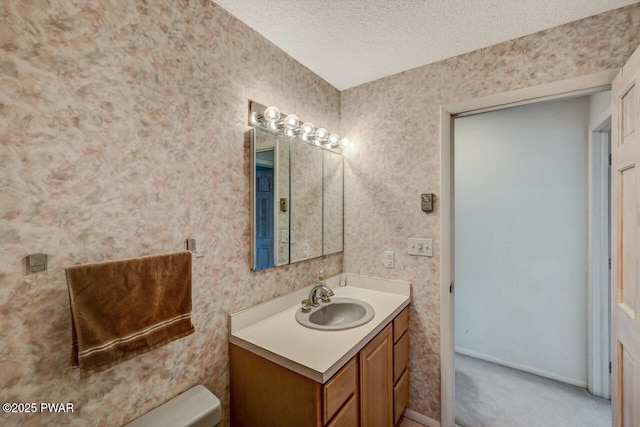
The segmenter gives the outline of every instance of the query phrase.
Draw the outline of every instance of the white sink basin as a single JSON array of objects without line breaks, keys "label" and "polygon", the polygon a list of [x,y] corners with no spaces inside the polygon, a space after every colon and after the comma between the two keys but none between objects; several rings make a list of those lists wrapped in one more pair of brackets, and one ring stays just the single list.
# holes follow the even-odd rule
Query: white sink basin
[{"label": "white sink basin", "polygon": [[312,307],[311,311],[306,313],[298,309],[295,316],[296,320],[302,325],[309,328],[321,330],[342,330],[354,328],[368,323],[375,316],[375,311],[371,305],[361,300],[344,297],[333,297],[329,303],[322,303],[317,307]]}]

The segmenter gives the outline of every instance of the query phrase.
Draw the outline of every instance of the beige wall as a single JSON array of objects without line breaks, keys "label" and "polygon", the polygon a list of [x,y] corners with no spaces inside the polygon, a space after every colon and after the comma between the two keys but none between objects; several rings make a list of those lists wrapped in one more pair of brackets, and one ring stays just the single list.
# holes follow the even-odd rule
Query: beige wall
[{"label": "beige wall", "polygon": [[[202,383],[222,399],[228,425],[227,314],[313,282],[321,268],[329,277],[342,271],[341,254],[254,274],[249,270],[249,160],[246,141],[248,99],[275,106],[333,130],[339,126],[339,92],[211,2],[156,0],[151,2],[120,0],[103,2],[60,0],[55,2],[1,0],[0,15],[0,402],[73,402],[74,414],[0,414],[0,425],[122,425],[193,385]],[[193,261],[193,317],[196,333],[83,380],[68,367],[71,335],[68,297],[63,268],[76,264],[182,250],[186,237],[196,238],[206,257]],[[49,271],[25,277],[23,258],[34,251],[49,254]]]},{"label": "beige wall", "polygon": [[[410,399],[409,408],[435,419],[440,419],[440,319],[439,296],[440,253],[439,206],[436,197],[436,212],[427,215],[420,210],[420,194],[428,192],[440,193],[439,105],[508,91],[620,67],[640,43],[640,4],[628,7],[408,71],[342,92],[341,97],[341,119],[344,132],[354,143],[354,148],[346,152],[345,258],[345,272],[412,281],[414,302],[411,311]],[[432,258],[406,256],[407,237],[433,238],[435,250]],[[383,268],[382,253],[386,250],[394,250],[396,266],[392,269]]]},{"label": "beige wall", "polygon": [[[419,193],[439,190],[439,104],[475,97],[620,66],[640,40],[640,6],[634,6],[376,81],[341,94],[231,16],[210,3],[164,0],[95,2],[63,0],[52,2],[2,0],[0,23],[0,400],[4,402],[74,402],[74,414],[0,414],[1,425],[120,425],[197,383],[204,384],[220,397],[228,411],[227,314],[311,283],[322,267],[328,277],[342,271],[341,254],[254,274],[249,271],[249,160],[245,138],[248,99],[275,106],[350,137],[357,145],[347,153],[345,271],[413,281],[415,302],[412,310],[411,409],[439,419],[439,215],[419,212]],[[206,257],[194,262],[193,315],[196,333],[84,380],[68,367],[70,324],[64,268],[75,264],[181,250],[186,237],[196,238]],[[435,257],[427,259],[404,256],[407,236],[435,238]],[[49,254],[49,271],[36,275],[24,275],[23,258],[34,251]],[[396,251],[396,269],[382,268],[382,250]]]}]

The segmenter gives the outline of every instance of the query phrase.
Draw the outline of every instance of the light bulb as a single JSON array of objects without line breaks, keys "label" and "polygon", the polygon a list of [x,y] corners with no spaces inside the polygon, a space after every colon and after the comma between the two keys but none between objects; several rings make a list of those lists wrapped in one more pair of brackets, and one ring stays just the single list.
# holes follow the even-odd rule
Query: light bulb
[{"label": "light bulb", "polygon": [[290,115],[287,115],[284,121],[286,127],[290,129],[294,129],[298,127],[299,123],[299,120],[297,116],[293,114],[288,114]]},{"label": "light bulb", "polygon": [[271,129],[275,131],[277,131],[278,130],[278,126],[276,121],[269,121],[268,126]]},{"label": "light bulb", "polygon": [[309,122],[307,122],[303,124],[301,128],[301,132],[304,134],[310,134],[314,132],[315,128],[313,124]]},{"label": "light bulb", "polygon": [[285,130],[285,134],[290,137],[293,137],[295,134],[294,130],[290,128],[288,128]]},{"label": "light bulb", "polygon": [[317,138],[322,140],[326,139],[329,135],[328,131],[324,128],[318,128],[316,132],[316,136]]},{"label": "light bulb", "polygon": [[340,140],[340,137],[336,134],[330,134],[328,142],[332,145],[337,145]]},{"label": "light bulb", "polygon": [[251,115],[250,120],[252,125],[260,125],[260,123],[258,119],[258,116],[256,112],[252,112]]},{"label": "light bulb", "polygon": [[265,109],[263,114],[266,119],[270,121],[278,121],[280,118],[280,112],[277,107],[271,106],[270,106]]}]

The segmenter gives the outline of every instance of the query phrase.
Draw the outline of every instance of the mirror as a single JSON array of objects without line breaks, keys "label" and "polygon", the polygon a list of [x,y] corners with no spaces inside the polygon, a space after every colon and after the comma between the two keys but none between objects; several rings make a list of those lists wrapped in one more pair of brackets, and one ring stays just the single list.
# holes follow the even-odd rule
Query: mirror
[{"label": "mirror", "polygon": [[344,193],[343,195],[344,181],[343,156],[338,153],[324,150],[323,171],[323,255],[333,254],[343,251],[343,207]]},{"label": "mirror", "polygon": [[251,132],[252,170],[252,266],[254,271],[261,270],[343,251],[343,158],[341,154],[254,126]]},{"label": "mirror", "polygon": [[253,216],[252,233],[254,270],[260,270],[289,263],[289,218],[288,209],[281,210],[280,203],[281,198],[289,199],[289,139],[281,136],[274,135],[260,129],[254,129],[251,136],[252,142],[252,206]]},{"label": "mirror", "polygon": [[288,264],[290,256],[289,239],[290,218],[289,211],[290,177],[290,142],[289,138],[281,136],[276,136],[277,158],[277,178],[277,196],[274,198],[278,205],[275,208],[277,220],[276,225],[276,251],[277,257],[275,261],[276,266]]},{"label": "mirror", "polygon": [[290,262],[292,263],[311,258],[322,256],[323,252],[323,196],[322,192],[323,186],[323,152],[321,148],[297,141],[293,141],[290,146],[291,160],[290,177],[291,189]]}]

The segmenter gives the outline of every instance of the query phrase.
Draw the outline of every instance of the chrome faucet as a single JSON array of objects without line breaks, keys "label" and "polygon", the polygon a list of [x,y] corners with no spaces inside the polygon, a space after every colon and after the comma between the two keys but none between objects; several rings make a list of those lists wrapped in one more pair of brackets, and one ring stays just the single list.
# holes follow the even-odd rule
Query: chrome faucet
[{"label": "chrome faucet", "polygon": [[314,285],[310,292],[309,297],[309,302],[312,307],[316,307],[319,305],[318,300],[318,291],[321,295],[321,300],[324,302],[330,302],[329,297],[335,295],[331,288],[327,286],[325,281],[321,279],[321,280]]}]

